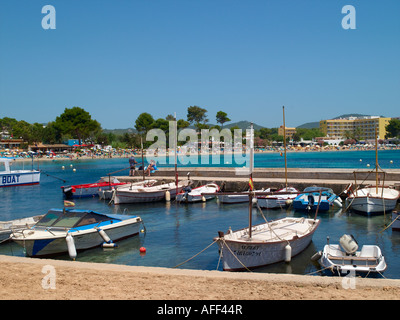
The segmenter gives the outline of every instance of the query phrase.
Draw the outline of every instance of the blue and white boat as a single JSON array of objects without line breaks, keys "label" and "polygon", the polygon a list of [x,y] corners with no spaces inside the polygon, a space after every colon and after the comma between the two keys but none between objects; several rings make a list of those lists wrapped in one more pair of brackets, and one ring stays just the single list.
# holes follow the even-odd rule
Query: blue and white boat
[{"label": "blue and white boat", "polygon": [[32,257],[40,257],[53,255],[68,252],[73,260],[76,256],[76,251],[92,248],[105,244],[105,246],[114,246],[114,241],[133,236],[139,233],[142,220],[140,217],[133,215],[109,214],[103,214],[88,210],[67,209],[51,209],[32,227],[16,232],[11,235],[11,239],[21,246],[25,248],[26,255]]},{"label": "blue and white boat", "polygon": [[342,206],[341,199],[334,193],[332,189],[323,187],[308,187],[300,194],[293,200],[293,209],[300,211],[316,211],[318,207],[318,212],[325,212],[329,210],[331,206],[335,204],[340,207]]},{"label": "blue and white boat", "polygon": [[[10,166],[15,159],[13,158],[8,158],[0,157],[0,183],[0,187],[4,187],[24,185],[30,185],[39,184],[40,180],[40,171],[32,169],[33,170],[11,170]],[[1,169],[4,165],[4,170]]]}]

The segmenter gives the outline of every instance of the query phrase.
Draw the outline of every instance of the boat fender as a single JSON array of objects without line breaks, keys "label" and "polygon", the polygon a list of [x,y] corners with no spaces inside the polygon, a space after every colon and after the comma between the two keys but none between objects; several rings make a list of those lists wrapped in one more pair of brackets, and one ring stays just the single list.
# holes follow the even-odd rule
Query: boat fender
[{"label": "boat fender", "polygon": [[205,202],[206,202],[206,199],[204,195],[202,197],[202,201]]},{"label": "boat fender", "polygon": [[322,256],[322,251],[320,251],[316,252],[311,258],[311,261],[318,261]]},{"label": "boat fender", "polygon": [[285,262],[287,262],[287,263],[291,261],[292,248],[291,247],[289,243],[285,246]]},{"label": "boat fender", "polygon": [[106,243],[112,243],[112,241],[109,237],[105,232],[105,231],[100,228],[97,229],[98,232],[105,242]]},{"label": "boat fender", "polygon": [[253,197],[252,199],[252,203],[253,205],[257,205],[258,201],[257,197]]},{"label": "boat fender", "polygon": [[287,199],[285,202],[286,206],[291,206],[293,202],[293,200],[291,199]]},{"label": "boat fender", "polygon": [[104,242],[102,245],[103,248],[113,248],[117,247],[117,244],[113,243],[114,242],[108,243]]},{"label": "boat fender", "polygon": [[170,193],[168,190],[165,192],[165,200],[168,202],[171,200]]},{"label": "boat fender", "polygon": [[342,202],[339,200],[337,200],[341,198],[337,198],[333,201],[334,205],[335,203],[337,207],[342,208]]},{"label": "boat fender", "polygon": [[75,259],[77,255],[76,249],[73,237],[72,238],[71,234],[67,234],[66,239],[67,246],[69,255],[72,260],[76,260]]}]

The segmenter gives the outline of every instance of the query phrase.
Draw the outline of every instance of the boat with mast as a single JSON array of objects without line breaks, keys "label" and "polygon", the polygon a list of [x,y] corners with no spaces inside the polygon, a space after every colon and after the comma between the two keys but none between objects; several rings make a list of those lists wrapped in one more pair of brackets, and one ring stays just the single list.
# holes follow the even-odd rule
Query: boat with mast
[{"label": "boat with mast", "polygon": [[287,154],[286,137],[285,114],[285,110],[283,105],[283,127],[284,137],[283,141],[284,145],[284,153],[285,175],[285,187],[279,190],[277,195],[271,196],[273,195],[265,196],[258,196],[257,199],[258,205],[262,208],[272,209],[286,207],[291,204],[296,197],[299,192],[296,188],[292,187],[288,187],[287,170]]},{"label": "boat with mast", "polygon": [[[254,195],[251,191],[249,194],[249,223],[248,227],[234,231],[230,229],[226,234],[220,230],[217,237],[213,239],[218,243],[221,260],[223,264],[223,270],[228,271],[238,271],[247,270],[283,261],[289,262],[292,257],[300,253],[310,244],[312,237],[320,222],[316,217],[316,213],[314,219],[287,217],[271,221],[267,221],[264,216],[265,223],[252,226],[252,200]],[[252,175],[254,164],[254,137],[253,126],[251,123],[250,136],[250,156],[249,183],[252,187]]]},{"label": "boat with mast", "polygon": [[[363,214],[370,215],[384,214],[391,211],[395,208],[400,195],[399,191],[384,185],[386,173],[380,168],[378,158],[378,151],[377,130],[375,125],[375,170],[368,172],[369,174],[375,172],[375,186],[368,186],[361,188],[357,185],[356,176],[356,172],[354,172],[355,178],[355,190],[353,190],[353,186],[349,186],[347,191],[348,195],[346,199],[346,209],[350,208],[355,211]],[[379,184],[379,172],[383,173],[384,177],[382,185]]]}]

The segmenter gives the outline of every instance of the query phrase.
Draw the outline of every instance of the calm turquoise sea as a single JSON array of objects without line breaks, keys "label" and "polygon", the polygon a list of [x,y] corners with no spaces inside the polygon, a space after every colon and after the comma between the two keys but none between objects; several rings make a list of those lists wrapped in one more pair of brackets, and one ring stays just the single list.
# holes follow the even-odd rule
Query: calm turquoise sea
[{"label": "calm turquoise sea", "polygon": [[[247,226],[248,208],[247,204],[223,205],[214,200],[203,203],[187,205],[173,202],[169,203],[132,204],[115,206],[97,198],[75,199],[76,209],[89,209],[104,213],[120,213],[135,214],[142,217],[147,232],[119,242],[119,247],[114,249],[97,248],[78,253],[77,261],[98,262],[144,266],[174,267],[198,253],[211,243],[219,230],[227,231],[229,227],[235,229]],[[7,220],[45,213],[51,208],[61,208],[63,204],[61,185],[76,184],[94,182],[107,174],[128,166],[128,159],[101,159],[103,160],[45,161],[39,163],[39,167],[51,177],[42,173],[40,185],[4,188],[0,188],[0,220]],[[321,223],[314,235],[311,245],[302,253],[293,259],[290,264],[279,263],[256,271],[263,272],[306,274],[313,273],[322,267],[310,261],[310,257],[318,250],[322,249],[329,235],[331,243],[338,243],[340,236],[345,233],[354,235],[359,244],[376,244],[380,246],[387,261],[388,267],[384,277],[400,279],[400,232],[394,232],[390,228],[382,232],[386,224],[390,223],[391,217],[378,216],[369,218],[351,212],[342,213],[341,209],[333,208],[330,212],[320,214]],[[375,162],[375,151],[352,151],[347,152],[320,152],[288,153],[288,167],[329,168],[365,168],[368,163],[373,167]],[[179,268],[213,270],[222,268],[218,264],[218,248],[216,243],[199,255]],[[284,167],[283,157],[276,153],[255,154],[255,167]],[[379,151],[379,161],[382,168],[400,169],[400,151]],[[271,220],[287,216],[303,216],[307,214],[294,212],[290,210],[264,210],[264,215]],[[0,245],[0,254],[23,256],[23,249],[12,243]],[[260,223],[264,221],[259,212],[253,208],[253,223]],[[146,255],[140,255],[139,250],[143,245],[147,250]],[[30,161],[15,166],[30,168]],[[67,254],[56,259],[69,259]],[[54,177],[66,180],[65,184]],[[236,166],[233,162],[225,166]],[[127,175],[125,170],[121,175]]]}]

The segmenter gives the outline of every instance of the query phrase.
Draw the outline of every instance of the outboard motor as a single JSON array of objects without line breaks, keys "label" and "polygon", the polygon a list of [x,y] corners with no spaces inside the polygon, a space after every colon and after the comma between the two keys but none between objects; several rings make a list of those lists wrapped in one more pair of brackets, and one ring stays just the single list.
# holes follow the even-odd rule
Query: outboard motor
[{"label": "outboard motor", "polygon": [[71,186],[65,186],[60,187],[62,188],[64,195],[66,199],[71,199],[73,196],[73,187]]},{"label": "outboard motor", "polygon": [[358,248],[358,244],[353,235],[349,235],[345,234],[340,238],[339,242],[341,247],[345,250],[347,256],[348,255],[355,255],[356,252]]},{"label": "outboard motor", "polygon": [[308,201],[307,210],[311,210],[311,209],[314,205],[314,198],[313,194],[309,194],[307,200],[308,198]]}]

